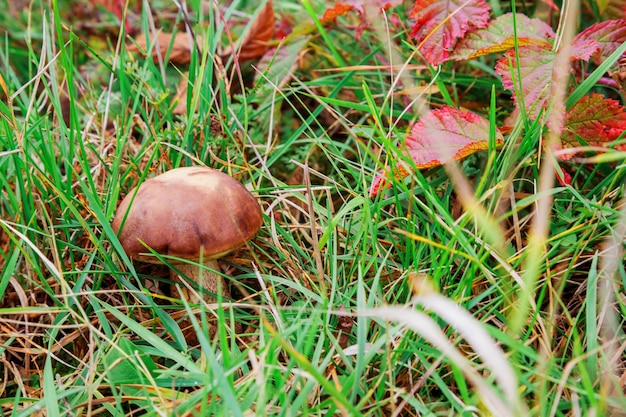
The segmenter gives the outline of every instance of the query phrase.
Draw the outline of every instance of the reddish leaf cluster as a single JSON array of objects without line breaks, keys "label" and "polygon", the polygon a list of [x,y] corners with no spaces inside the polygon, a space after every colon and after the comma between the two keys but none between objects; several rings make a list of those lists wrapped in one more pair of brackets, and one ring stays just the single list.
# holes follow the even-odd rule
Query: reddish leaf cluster
[{"label": "reddish leaf cluster", "polygon": [[[518,110],[523,109],[532,120],[550,111],[551,116],[548,120],[548,127],[557,133],[562,133],[560,148],[576,146],[580,143],[573,139],[577,136],[587,143],[602,146],[618,137],[617,132],[623,132],[626,128],[623,118],[623,107],[618,103],[598,95],[583,97],[578,104],[566,112],[564,98],[558,96],[558,87],[561,82],[567,83],[570,72],[567,61],[587,61],[592,58],[599,62],[605,59],[626,40],[626,20],[600,22],[591,26],[574,38],[571,44],[554,53],[552,47],[536,46],[520,46],[517,52],[518,62],[514,49],[509,50],[496,65],[496,72],[501,76],[504,87],[514,92],[514,99]],[[582,117],[581,109],[585,108],[585,124],[572,123]],[[558,156],[562,159],[569,159],[573,153],[560,152]],[[593,109],[588,106],[593,102]]]},{"label": "reddish leaf cluster", "polygon": [[[612,20],[594,24],[575,37],[571,44],[556,49],[553,45],[555,34],[551,27],[538,19],[532,19],[522,14],[505,14],[489,21],[489,5],[484,0],[416,0],[411,15],[415,20],[411,35],[418,41],[418,48],[428,62],[437,65],[448,60],[463,60],[494,53],[505,53],[497,63],[495,69],[506,89],[512,90],[517,113],[522,113],[533,119],[551,114],[546,123],[551,130],[561,135],[561,141],[556,150],[560,159],[567,160],[580,151],[582,145],[598,147],[614,146],[621,150],[626,150],[625,143],[611,143],[622,138],[626,129],[626,109],[616,101],[597,94],[584,97],[569,110],[565,109],[565,97],[561,86],[567,85],[571,74],[571,62],[593,60],[600,64],[626,41],[626,19]],[[405,141],[406,149],[417,169],[433,167],[451,160],[458,160],[474,152],[487,148],[490,127],[487,121],[474,114],[445,107],[429,112],[416,123]],[[370,191],[373,196],[389,182],[385,173],[380,173],[375,179]],[[389,175],[399,178],[409,175],[405,167],[397,166],[390,169]],[[502,135],[498,132],[497,144],[503,143]],[[546,0],[547,4],[556,9],[552,1]],[[571,177],[565,172],[565,182]],[[622,72],[616,72],[618,80]]]}]

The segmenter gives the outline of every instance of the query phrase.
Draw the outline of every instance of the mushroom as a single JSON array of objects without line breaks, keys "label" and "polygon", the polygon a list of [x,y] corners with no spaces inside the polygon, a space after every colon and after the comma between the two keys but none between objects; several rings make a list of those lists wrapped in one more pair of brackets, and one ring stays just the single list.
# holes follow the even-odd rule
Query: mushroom
[{"label": "mushroom", "polygon": [[[231,177],[217,170],[199,166],[172,169],[146,181],[126,196],[119,206],[111,227],[117,234],[124,250],[131,259],[151,263],[161,263],[148,249],[162,255],[205,264],[205,269],[191,263],[172,261],[172,265],[182,273],[199,284],[210,293],[230,296],[220,276],[212,271],[219,271],[217,259],[242,245],[257,233],[262,223],[261,209],[255,197],[240,183]],[[213,302],[214,298],[206,295],[203,300]]]}]

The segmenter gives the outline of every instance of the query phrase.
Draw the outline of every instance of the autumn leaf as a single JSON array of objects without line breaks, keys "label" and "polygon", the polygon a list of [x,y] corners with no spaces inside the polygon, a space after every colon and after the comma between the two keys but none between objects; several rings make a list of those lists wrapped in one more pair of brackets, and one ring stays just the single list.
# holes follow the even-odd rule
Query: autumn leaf
[{"label": "autumn leaf", "polygon": [[[551,27],[539,19],[528,17],[522,14],[507,13],[491,21],[487,27],[469,33],[458,42],[450,58],[456,60],[465,60],[493,53],[506,51],[514,47],[514,36],[517,36],[518,46],[524,46],[535,45],[551,49],[550,39],[554,38],[555,34]],[[514,17],[516,22],[515,27],[513,23]]]},{"label": "autumn leaf", "polygon": [[349,4],[342,3],[338,3],[335,5],[325,10],[325,11],[321,18],[319,19],[322,24],[327,24],[332,23],[336,21],[337,17],[346,15],[349,11],[355,10],[353,5]]},{"label": "autumn leaf", "polygon": [[[184,32],[179,32],[175,34],[163,32],[159,32],[156,39],[149,42],[143,34],[139,35],[135,40],[135,43],[128,46],[127,50],[132,53],[139,53],[144,56],[148,55],[148,50],[151,44],[154,45],[151,50],[151,57],[155,63],[159,63],[159,53],[163,60],[167,58],[170,63],[177,65],[186,65],[190,63],[193,45],[190,41],[188,34]],[[199,37],[197,42],[200,43]]]},{"label": "autumn leaf", "polygon": [[327,25],[335,22],[337,17],[345,15],[352,11],[357,11],[360,23],[356,30],[358,39],[364,29],[368,27],[371,21],[382,11],[402,4],[402,0],[338,0],[334,6],[327,8],[320,19],[320,23]]},{"label": "autumn leaf", "polygon": [[598,51],[599,47],[598,42],[594,40],[591,39],[583,41],[580,41],[573,44],[570,51],[570,60],[578,60],[587,61]]},{"label": "autumn leaf", "polygon": [[406,145],[412,159],[418,167],[429,167],[443,164],[451,160],[460,160],[477,151],[487,149],[489,136],[490,126],[488,121],[472,112],[458,110],[444,105],[442,109],[431,111],[414,125],[411,132],[406,139]]},{"label": "autumn leaf", "polygon": [[269,0],[256,18],[245,35],[238,50],[235,55],[240,62],[258,59],[262,57],[269,48],[269,41],[274,37],[275,29],[275,18],[273,6],[273,1]]},{"label": "autumn leaf", "polygon": [[488,26],[490,6],[483,0],[449,0],[445,1],[435,0],[417,0],[411,12],[411,16],[416,22],[412,29],[412,36],[416,39],[421,52],[429,63],[436,65],[446,60],[455,46],[458,40],[462,38],[471,30],[483,28]]},{"label": "autumn leaf", "polygon": [[595,45],[597,49],[591,52],[598,52],[594,60],[598,63],[604,60],[626,41],[626,18],[619,20],[610,20],[594,24],[584,30],[575,37],[573,41],[574,45]]},{"label": "autumn leaf", "polygon": [[504,88],[514,91],[514,99],[516,107],[520,108],[519,96],[516,85],[517,76],[521,80],[524,109],[532,119],[536,119],[541,111],[545,108],[547,102],[551,96],[551,84],[553,67],[556,54],[550,49],[538,46],[527,46],[518,49],[519,63],[516,58],[515,50],[509,50],[502,59],[498,61],[495,70],[502,78]]},{"label": "autumn leaf", "polygon": [[[430,111],[415,124],[405,140],[406,148],[417,169],[424,169],[442,165],[453,160],[460,160],[478,151],[489,149],[490,122],[471,112],[458,110],[444,105],[442,109]],[[381,189],[390,185],[386,172],[382,172],[377,175],[370,189],[370,195],[375,196]],[[392,170],[392,174],[397,178],[402,178],[408,175],[406,168],[400,166]],[[496,131],[496,145],[502,145],[504,141],[503,136]]]},{"label": "autumn leaf", "polygon": [[[581,143],[580,139],[589,146],[604,147],[623,136],[626,129],[626,109],[618,101],[606,98],[602,94],[595,93],[589,96],[584,96],[568,111],[565,120],[565,128],[561,136],[561,144],[558,149],[578,147]],[[559,158],[563,160],[569,160],[576,152],[559,152]],[[626,144],[622,143],[614,148],[626,151]]]},{"label": "autumn leaf", "polygon": [[[496,73],[500,75],[505,88],[513,91],[516,108],[520,109],[522,105],[527,115],[534,120],[547,109],[556,114],[553,118],[548,119],[549,127],[556,132],[560,132],[563,126],[563,117],[565,113],[565,108],[562,98],[558,94],[558,84],[569,76],[570,68],[565,68],[561,65],[555,65],[556,60],[562,57],[565,62],[572,60],[584,60],[589,58],[592,53],[588,44],[583,43],[562,49],[558,54],[549,48],[534,45],[518,48],[519,63],[516,57],[515,50],[510,50],[505,53],[504,58],[498,61],[495,68]],[[520,95],[524,97],[520,104]]]}]

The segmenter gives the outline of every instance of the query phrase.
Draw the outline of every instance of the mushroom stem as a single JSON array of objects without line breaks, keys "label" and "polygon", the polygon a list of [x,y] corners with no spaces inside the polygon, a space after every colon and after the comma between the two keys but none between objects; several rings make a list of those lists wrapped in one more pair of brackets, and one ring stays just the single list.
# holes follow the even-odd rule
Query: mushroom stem
[{"label": "mushroom stem", "polygon": [[[202,293],[202,299],[208,303],[216,303],[218,299],[211,294],[222,294],[223,298],[230,298],[230,293],[221,275],[213,271],[220,271],[218,263],[216,259],[211,259],[204,262],[204,267],[202,268],[197,265],[186,263],[176,265],[176,269],[193,281],[209,293]],[[185,290],[188,301],[195,302],[201,301]]]}]

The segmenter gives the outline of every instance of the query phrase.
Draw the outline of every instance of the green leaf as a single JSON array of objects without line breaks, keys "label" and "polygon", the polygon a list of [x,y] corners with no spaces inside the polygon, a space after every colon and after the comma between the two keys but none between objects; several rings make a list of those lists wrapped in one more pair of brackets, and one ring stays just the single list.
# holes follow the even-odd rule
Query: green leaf
[{"label": "green leaf", "polygon": [[155,363],[149,355],[141,351],[141,348],[129,340],[122,337],[118,341],[111,349],[104,359],[110,384],[133,384],[140,383],[147,384],[146,371],[150,372],[150,376],[154,377],[157,367]]}]

